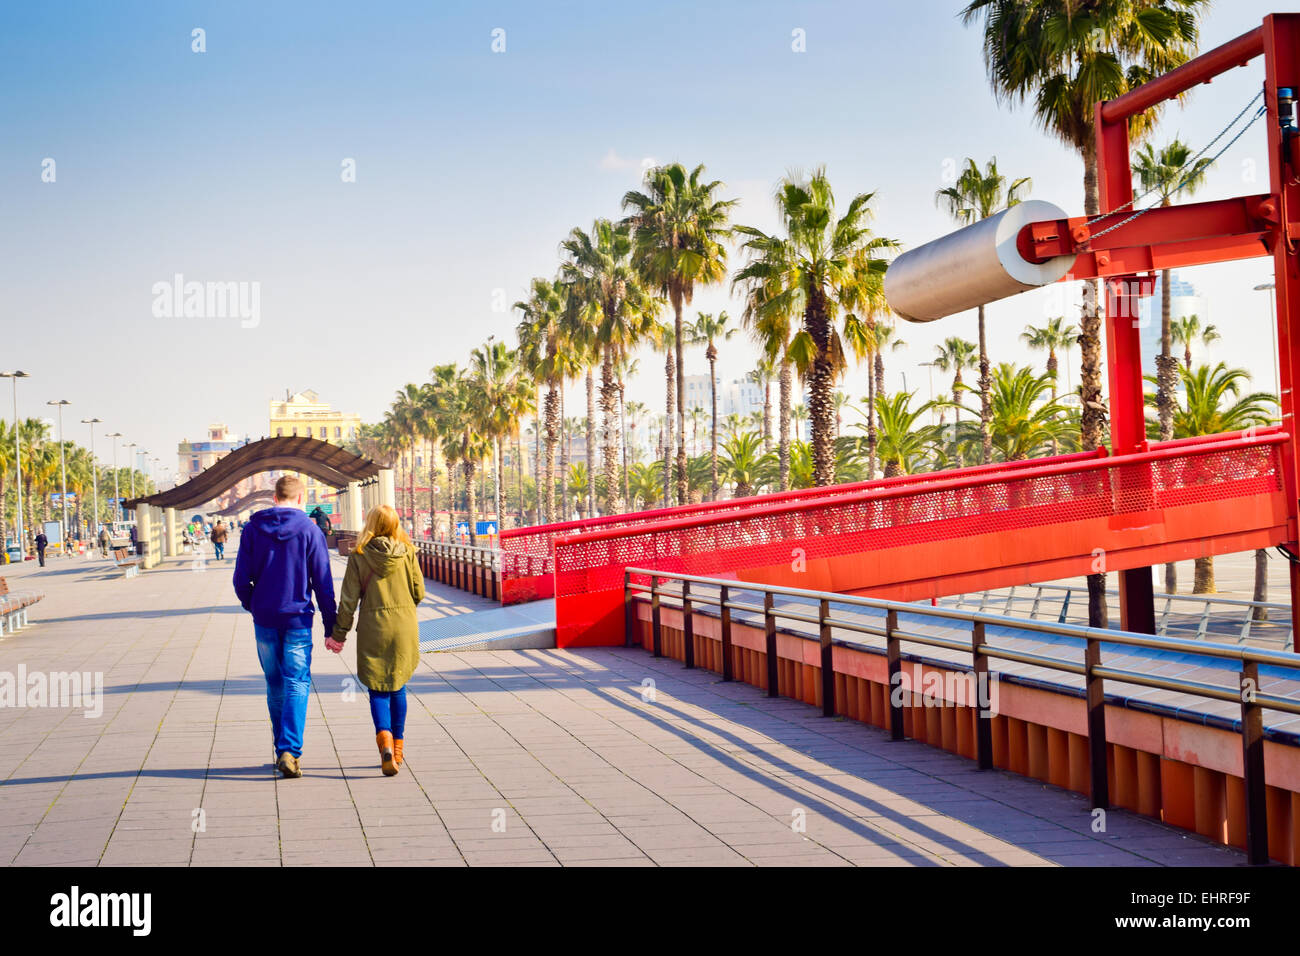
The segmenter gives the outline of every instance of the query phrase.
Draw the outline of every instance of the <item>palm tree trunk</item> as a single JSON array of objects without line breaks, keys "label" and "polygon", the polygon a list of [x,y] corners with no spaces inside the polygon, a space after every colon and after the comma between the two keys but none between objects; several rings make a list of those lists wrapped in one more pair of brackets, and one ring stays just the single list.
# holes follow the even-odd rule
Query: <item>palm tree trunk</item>
[{"label": "palm tree trunk", "polygon": [[594,366],[588,366],[586,379],[587,393],[586,457],[587,461],[588,487],[587,493],[588,505],[588,516],[595,517],[595,436],[596,410],[594,376]]},{"label": "palm tree trunk", "polygon": [[833,388],[834,372],[830,358],[830,321],[826,311],[824,296],[815,286],[811,291],[804,317],[804,326],[815,344],[816,352],[809,377],[809,411],[812,428],[813,485],[819,487],[827,486],[835,483],[835,461],[833,441]]},{"label": "palm tree trunk", "polygon": [[467,491],[467,522],[470,546],[477,546],[477,540],[476,527],[477,523],[476,504],[474,482],[475,464],[467,459],[462,465]]},{"label": "palm tree trunk", "polygon": [[568,462],[571,440],[566,423],[565,413],[564,390],[562,382],[559,392],[559,423],[561,430],[559,476],[561,511],[559,517],[560,521],[568,521],[570,513],[568,498]]},{"label": "palm tree trunk", "polygon": [[605,500],[603,506],[606,514],[617,514],[620,510],[620,494],[619,485],[616,426],[617,385],[614,379],[613,347],[605,346],[601,372],[601,406],[604,433],[602,437],[603,459],[602,473],[605,481]]},{"label": "palm tree trunk", "polygon": [[710,341],[709,348],[709,356],[711,403],[711,489],[710,500],[715,502],[718,498],[719,487],[718,466],[718,428],[716,382],[716,352]]},{"label": "palm tree trunk", "polygon": [[[1268,561],[1268,552],[1264,549],[1256,549],[1255,554],[1255,566],[1254,587],[1252,599],[1258,604],[1262,604],[1267,601],[1268,585],[1267,579]],[[1268,610],[1261,606],[1253,609],[1252,614],[1252,621],[1263,621],[1268,620]]]},{"label": "palm tree trunk", "polygon": [[770,379],[764,378],[763,431],[763,442],[764,454],[771,453],[772,443],[771,414],[771,384]]},{"label": "palm tree trunk", "polygon": [[990,365],[987,348],[985,314],[985,308],[982,304],[977,309],[979,357],[979,385],[981,401],[980,422],[981,450],[981,458],[983,465],[991,462],[992,450],[990,425],[991,419],[991,388]]},{"label": "palm tree trunk", "polygon": [[540,506],[543,524],[554,522],[555,496],[555,449],[558,438],[558,423],[557,390],[553,384],[549,384],[545,400],[545,428],[546,432],[545,477]]},{"label": "palm tree trunk", "polygon": [[957,468],[964,467],[963,455],[961,450],[959,426],[961,405],[959,405],[962,381],[959,367],[954,376],[952,395],[954,407],[953,439],[954,457]]},{"label": "palm tree trunk", "polygon": [[1194,562],[1194,579],[1193,594],[1213,593],[1216,591],[1213,565],[1213,558],[1209,556],[1196,558]]},{"label": "palm tree trunk", "polygon": [[869,461],[868,474],[868,479],[874,479],[876,475],[878,447],[878,421],[876,408],[878,393],[878,375],[868,375],[868,406],[867,413],[868,436],[867,440]]},{"label": "palm tree trunk", "polygon": [[630,507],[630,489],[628,471],[628,445],[625,412],[625,384],[620,377],[618,383],[619,405],[619,435],[622,457],[623,502],[626,507]]},{"label": "palm tree trunk", "polygon": [[790,424],[792,393],[792,371],[790,361],[783,357],[780,369],[778,409],[780,418],[779,427],[778,461],[779,469],[779,485],[781,491],[789,490],[790,484],[791,445]]},{"label": "palm tree trunk", "polygon": [[661,444],[664,450],[664,502],[666,507],[674,505],[673,491],[675,485],[671,460],[674,446],[673,435],[675,417],[676,375],[675,348],[670,344],[667,350],[665,369],[666,381],[666,412],[665,425],[661,432]]},{"label": "palm tree trunk", "polygon": [[676,463],[677,471],[676,480],[678,504],[687,503],[687,457],[685,440],[684,351],[683,303],[679,295],[674,302],[675,319],[674,332],[674,342],[676,365],[676,411],[677,447]]},{"label": "palm tree trunk", "polygon": [[525,522],[525,507],[523,461],[522,440],[523,430],[521,427],[515,435],[515,456],[517,496],[518,526],[523,526]]},{"label": "palm tree trunk", "polygon": [[502,529],[503,517],[504,473],[504,460],[501,436],[497,435],[495,439],[496,463],[496,481],[494,495],[494,507],[495,511],[494,520],[498,536]]},{"label": "palm tree trunk", "polygon": [[[1085,299],[1081,317],[1079,342],[1081,349],[1081,449],[1087,451],[1095,450],[1101,444],[1105,409],[1102,400],[1100,332],[1101,324],[1098,281],[1090,280],[1085,285]],[[1089,574],[1087,581],[1089,596],[1089,625],[1093,627],[1108,627],[1108,611],[1106,595],[1106,573]],[[1085,213],[1090,219],[1099,213],[1096,155],[1091,142],[1082,149],[1084,168]]]}]

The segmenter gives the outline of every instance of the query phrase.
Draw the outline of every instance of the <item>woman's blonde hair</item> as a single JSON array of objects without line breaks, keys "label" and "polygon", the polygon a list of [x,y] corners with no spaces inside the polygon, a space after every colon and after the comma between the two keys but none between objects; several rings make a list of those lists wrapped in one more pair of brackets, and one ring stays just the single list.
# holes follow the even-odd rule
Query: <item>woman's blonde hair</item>
[{"label": "woman's blonde hair", "polygon": [[411,545],[410,538],[401,526],[396,510],[388,505],[379,505],[371,510],[367,516],[364,528],[359,536],[353,552],[360,554],[368,542],[374,537],[388,537]]}]

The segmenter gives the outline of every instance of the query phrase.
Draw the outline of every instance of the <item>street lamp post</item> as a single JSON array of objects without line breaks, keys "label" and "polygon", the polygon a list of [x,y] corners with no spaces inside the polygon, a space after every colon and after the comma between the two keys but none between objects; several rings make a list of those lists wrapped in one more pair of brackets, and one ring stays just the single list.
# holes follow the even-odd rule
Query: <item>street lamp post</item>
[{"label": "street lamp post", "polygon": [[16,390],[17,379],[21,378],[30,377],[25,371],[16,370],[9,372],[0,372],[0,377],[10,378],[13,383],[13,419],[15,450],[15,462],[17,479],[15,484],[17,509],[15,525],[17,542],[22,555],[26,554],[22,505],[21,457],[20,430],[18,418]]},{"label": "street lamp post", "polygon": [[133,450],[138,447],[138,443],[132,442],[125,446],[132,449],[131,458],[131,462],[129,470],[130,494],[133,499],[135,498],[134,479],[134,474],[138,452]]},{"label": "street lamp post", "polygon": [[99,520],[97,478],[97,464],[94,451],[94,425],[103,421],[98,418],[81,419],[81,422],[90,425],[90,448],[92,459],[92,469],[93,511],[91,517],[91,521],[88,531],[93,541],[97,534]]},{"label": "street lamp post", "polygon": [[66,464],[62,420],[62,407],[72,403],[64,399],[47,401],[47,405],[58,406],[58,425],[61,475],[61,489],[63,540],[62,546],[64,555],[69,554],[68,547],[69,526],[67,502]]},{"label": "street lamp post", "polygon": [[119,432],[109,433],[105,436],[113,439],[113,466],[114,494],[116,521],[122,521],[122,513],[120,499],[119,479],[116,454],[117,440],[124,436]]}]

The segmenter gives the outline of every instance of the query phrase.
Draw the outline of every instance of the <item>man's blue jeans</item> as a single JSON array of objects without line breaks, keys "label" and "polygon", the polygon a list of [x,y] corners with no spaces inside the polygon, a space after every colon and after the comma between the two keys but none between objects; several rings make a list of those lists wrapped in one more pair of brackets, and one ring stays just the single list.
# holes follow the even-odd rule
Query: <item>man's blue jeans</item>
[{"label": "man's blue jeans", "polygon": [[224,550],[225,546],[224,542],[213,542],[215,559],[220,560],[224,560]]},{"label": "man's blue jeans", "polygon": [[306,711],[311,685],[312,630],[308,628],[283,630],[255,625],[258,656],[267,683],[267,703],[272,725],[276,755],[287,751],[296,757],[301,757]]}]

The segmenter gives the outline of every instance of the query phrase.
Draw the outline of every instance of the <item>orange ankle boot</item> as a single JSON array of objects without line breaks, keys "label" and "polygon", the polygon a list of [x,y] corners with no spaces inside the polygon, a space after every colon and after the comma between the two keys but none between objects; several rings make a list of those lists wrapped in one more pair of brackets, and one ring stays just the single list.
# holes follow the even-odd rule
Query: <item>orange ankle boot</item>
[{"label": "orange ankle boot", "polygon": [[397,765],[394,761],[394,741],[390,731],[381,731],[376,734],[376,739],[380,754],[382,771],[384,775],[389,776],[395,775],[398,771]]},{"label": "orange ankle boot", "polygon": [[398,738],[394,738],[393,745],[394,763],[399,769],[403,762],[403,740]]}]

